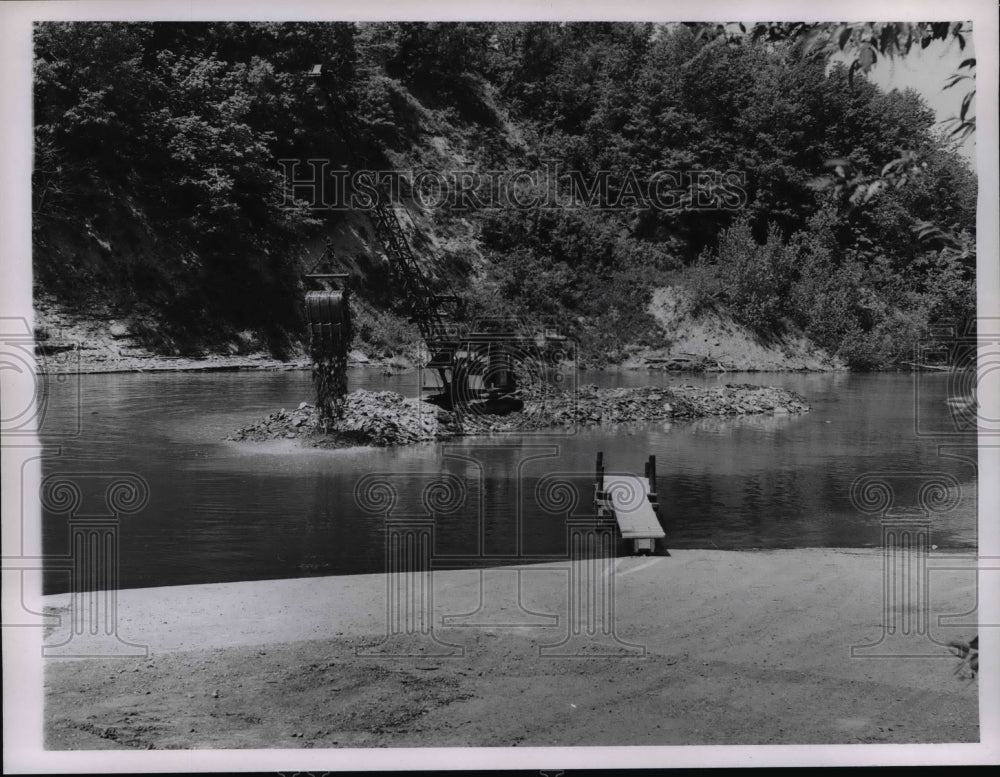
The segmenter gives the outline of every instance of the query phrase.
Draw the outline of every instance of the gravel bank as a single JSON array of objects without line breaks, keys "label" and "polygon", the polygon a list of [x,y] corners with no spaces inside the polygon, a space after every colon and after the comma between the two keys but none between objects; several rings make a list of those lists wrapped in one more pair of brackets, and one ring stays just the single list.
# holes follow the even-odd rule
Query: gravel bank
[{"label": "gravel bank", "polygon": [[609,425],[661,420],[685,420],[708,416],[736,416],[754,414],[798,414],[810,410],[805,399],[789,390],[744,384],[728,384],[722,387],[704,388],[692,386],[603,389],[589,385],[576,392],[549,392],[544,395],[525,396],[522,409],[500,415],[472,410],[464,413],[450,412],[417,398],[406,398],[394,392],[356,391],[347,396],[343,417],[333,432],[326,433],[318,429],[316,407],[305,401],[293,410],[282,409],[233,432],[227,439],[242,442],[293,439],[312,447],[346,447],[360,445],[390,446],[446,439],[461,435],[524,431],[556,427]]}]

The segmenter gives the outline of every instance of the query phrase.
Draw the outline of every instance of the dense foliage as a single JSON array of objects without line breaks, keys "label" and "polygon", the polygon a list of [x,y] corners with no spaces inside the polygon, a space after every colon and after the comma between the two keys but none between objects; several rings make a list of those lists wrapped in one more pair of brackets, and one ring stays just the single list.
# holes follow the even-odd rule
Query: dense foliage
[{"label": "dense foliage", "polygon": [[345,82],[351,73],[353,28],[345,26],[285,24],[186,24],[46,23],[36,27],[34,231],[38,283],[65,296],[84,288],[164,318],[169,339],[189,344],[229,330],[258,329],[272,346],[279,347],[296,324],[297,296],[294,246],[317,221],[307,210],[284,204],[279,158],[305,156],[316,144],[323,125],[317,108],[302,100],[302,75],[314,60],[330,61]]},{"label": "dense foliage", "polygon": [[[609,208],[522,209],[507,205],[464,214],[431,214],[444,229],[455,217],[472,221],[485,264],[452,261],[452,283],[479,311],[554,320],[578,336],[591,359],[621,357],[624,345],[657,339],[646,307],[653,288],[678,275],[696,280],[695,294],[722,304],[763,338],[795,326],[857,368],[879,368],[904,359],[931,325],[973,321],[976,177],[935,126],[932,113],[915,92],[885,93],[846,66],[810,55],[791,31],[709,37],[689,26],[620,23],[140,24],[39,24],[36,33],[34,228],[38,284],[67,296],[99,285],[126,305],[162,322],[163,340],[182,344],[250,329],[278,348],[298,331],[299,259],[304,241],[342,227],[339,214],[324,216],[283,200],[280,159],[324,155],[348,164],[348,150],[330,142],[329,119],[306,95],[304,73],[321,61],[342,105],[366,129],[366,138],[386,160],[431,160],[431,134],[471,149],[465,160],[479,168],[541,170],[553,159],[582,180],[606,179]],[[738,173],[742,197],[713,207],[653,207],[628,195],[649,189],[661,171]],[[372,305],[391,306],[391,295],[362,289],[366,327],[380,347],[405,325],[379,324]]]}]

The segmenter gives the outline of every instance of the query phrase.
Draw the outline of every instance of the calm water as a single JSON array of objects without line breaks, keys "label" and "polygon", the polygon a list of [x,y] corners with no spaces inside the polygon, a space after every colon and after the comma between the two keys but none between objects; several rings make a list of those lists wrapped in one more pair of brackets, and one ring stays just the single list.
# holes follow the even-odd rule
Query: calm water
[{"label": "calm water", "polygon": [[[312,399],[308,372],[83,375],[56,385],[48,401],[42,436],[51,451],[42,473],[91,473],[78,479],[85,496],[80,512],[106,512],[97,501],[110,473],[134,473],[149,485],[149,502],[141,511],[120,520],[120,586],[131,587],[381,571],[384,567],[385,515],[355,490],[382,479],[394,491],[393,519],[426,517],[431,504],[436,558],[451,557],[454,567],[564,554],[567,510],[580,517],[589,514],[595,454],[604,451],[607,470],[639,473],[648,454],[657,455],[661,512],[669,548],[861,547],[880,544],[880,518],[859,513],[849,498],[852,481],[868,473],[892,473],[898,508],[916,505],[918,486],[934,473],[947,473],[960,485],[951,492],[956,506],[934,517],[931,541],[943,548],[972,547],[976,541],[975,438],[955,432],[957,424],[944,400],[950,389],[947,375],[745,374],[700,377],[641,372],[579,374],[579,382],[613,385],[756,383],[790,388],[804,395],[814,409],[806,415],[646,424],[566,434],[468,438],[455,443],[349,451],[298,451],[282,445],[247,446],[222,441],[229,432],[274,410]],[[353,371],[350,386],[416,394],[416,374],[383,377],[373,371]],[[43,535],[46,555],[68,552],[67,516],[44,512]],[[66,575],[51,571],[44,582],[46,594],[68,590]]]}]

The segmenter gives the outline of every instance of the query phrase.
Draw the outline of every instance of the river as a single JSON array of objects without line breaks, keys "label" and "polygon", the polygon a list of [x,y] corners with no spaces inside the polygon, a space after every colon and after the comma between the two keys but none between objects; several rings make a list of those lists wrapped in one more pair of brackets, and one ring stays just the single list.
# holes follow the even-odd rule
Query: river
[{"label": "river", "polygon": [[[432,521],[434,559],[456,566],[538,560],[566,554],[567,520],[590,516],[595,455],[603,450],[607,470],[640,473],[647,455],[656,455],[661,514],[669,548],[720,548],[871,547],[881,543],[882,515],[864,513],[851,500],[851,484],[864,475],[889,478],[895,491],[893,509],[917,506],[919,485],[938,474],[947,485],[946,508],[932,514],[931,542],[942,548],[970,548],[976,545],[976,441],[944,401],[952,387],[947,374],[731,374],[696,376],[644,371],[578,373],[578,383],[606,386],[748,383],[787,387],[805,396],[813,411],[801,416],[758,416],[476,438],[390,449],[302,450],[285,443],[239,444],[223,441],[228,433],[275,410],[312,399],[308,372],[139,373],[71,376],[52,385],[40,434],[48,450],[42,474],[84,473],[94,498],[107,475],[132,473],[148,486],[148,504],[117,521],[121,588],[371,572],[385,569],[386,520]],[[354,369],[350,387],[417,394],[417,373],[385,376],[374,370]],[[68,515],[44,510],[42,532],[46,556],[68,553]],[[389,516],[372,501],[381,491],[356,492],[381,481],[393,494]],[[45,574],[44,593],[68,591],[68,575],[53,569]]]}]

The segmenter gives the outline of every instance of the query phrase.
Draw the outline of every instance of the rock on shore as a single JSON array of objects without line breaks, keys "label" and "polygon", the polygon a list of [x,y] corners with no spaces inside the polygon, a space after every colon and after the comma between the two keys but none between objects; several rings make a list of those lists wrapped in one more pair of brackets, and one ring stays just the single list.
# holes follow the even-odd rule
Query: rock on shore
[{"label": "rock on shore", "polygon": [[604,389],[589,385],[576,392],[549,392],[524,396],[521,410],[500,415],[469,409],[462,413],[447,411],[427,402],[389,391],[373,392],[362,390],[353,392],[346,398],[343,416],[332,432],[319,430],[316,408],[304,401],[294,410],[283,409],[233,432],[227,439],[235,441],[261,441],[288,438],[314,447],[388,446],[440,440],[462,435],[525,431],[556,427],[608,425],[660,420],[685,420],[708,416],[734,416],[754,414],[796,414],[809,411],[809,406],[801,396],[783,389],[742,384],[727,384],[721,387],[703,388],[689,386]]}]

